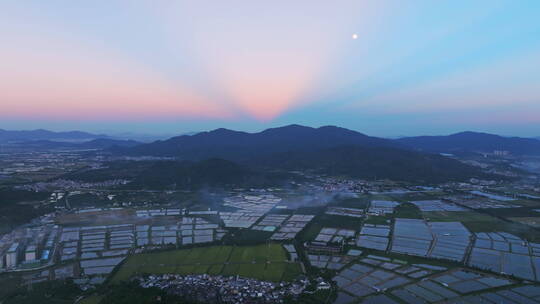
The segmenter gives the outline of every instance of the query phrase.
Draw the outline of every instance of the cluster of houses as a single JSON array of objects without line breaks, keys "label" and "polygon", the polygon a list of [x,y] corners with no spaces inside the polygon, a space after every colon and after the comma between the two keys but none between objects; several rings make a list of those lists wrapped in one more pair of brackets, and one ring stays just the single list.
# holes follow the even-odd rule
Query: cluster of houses
[{"label": "cluster of houses", "polygon": [[144,288],[156,287],[166,291],[169,294],[179,295],[187,299],[204,303],[233,303],[237,304],[248,303],[282,303],[286,297],[290,296],[294,297],[303,293],[309,283],[307,280],[302,280],[292,283],[276,283],[234,276],[211,276],[206,274],[196,275],[186,275],[186,276],[170,274],[152,275],[145,277],[135,278],[140,281],[140,286]]}]

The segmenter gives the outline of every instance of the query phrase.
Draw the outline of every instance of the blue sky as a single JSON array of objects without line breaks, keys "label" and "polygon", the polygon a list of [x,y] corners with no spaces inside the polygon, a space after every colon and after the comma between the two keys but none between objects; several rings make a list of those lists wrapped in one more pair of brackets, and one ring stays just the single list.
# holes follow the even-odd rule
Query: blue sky
[{"label": "blue sky", "polygon": [[172,134],[223,127],[252,131],[293,123],[315,126],[337,125],[380,136],[444,134],[466,130],[482,131],[507,135],[540,136],[540,1],[534,1],[221,1],[159,1],[3,1],[0,7],[0,129],[26,129],[81,130],[112,133],[129,132],[152,134]]}]

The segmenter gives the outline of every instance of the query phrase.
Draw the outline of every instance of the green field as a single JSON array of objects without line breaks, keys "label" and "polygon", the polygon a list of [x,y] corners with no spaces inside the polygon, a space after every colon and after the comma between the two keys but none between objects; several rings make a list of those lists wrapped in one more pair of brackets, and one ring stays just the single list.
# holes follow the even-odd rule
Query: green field
[{"label": "green field", "polygon": [[396,207],[394,211],[393,216],[396,218],[401,218],[418,219],[422,219],[422,213],[419,208],[415,205],[411,203],[402,203]]},{"label": "green field", "polygon": [[144,274],[163,274],[167,273],[182,274],[199,274],[206,273],[212,275],[237,275],[271,281],[291,280],[301,273],[300,264],[288,262],[286,252],[280,244],[267,244],[254,246],[221,246],[205,247],[139,254],[130,256],[114,275],[111,282],[116,283],[127,280],[135,275]]},{"label": "green field", "polygon": [[428,212],[423,212],[424,217],[430,221],[447,221],[445,222],[459,221],[464,223],[469,222],[494,223],[498,221],[498,219],[489,215],[471,211],[432,211]]},{"label": "green field", "polygon": [[[440,221],[457,221],[462,222],[463,225],[472,232],[497,232],[502,231],[517,235],[530,241],[536,241],[540,240],[540,232],[534,228],[529,226],[524,223],[520,223],[518,219],[516,222],[508,221],[486,213],[495,211],[488,210],[484,213],[469,211],[447,212],[446,211],[430,212],[424,212],[424,217],[428,220],[433,222]],[[510,211],[509,214],[517,211]],[[515,220],[520,218],[514,218]],[[501,212],[497,210],[496,212]]]},{"label": "green field", "polygon": [[304,230],[303,230],[297,235],[297,239],[303,242],[306,241],[310,241],[314,240],[321,230],[322,228],[327,227],[337,228],[344,229],[348,229],[357,231],[361,229],[363,220],[359,218],[357,218],[342,216],[323,214],[317,216],[314,220],[309,223]]},{"label": "green field", "polygon": [[390,215],[380,216],[369,216],[365,219],[364,223],[367,224],[386,225],[388,225],[390,224],[393,217],[393,216],[389,214]]},{"label": "green field", "polygon": [[98,304],[103,298],[103,296],[99,295],[95,294],[97,295],[92,295],[83,299],[77,303],[81,304]]}]

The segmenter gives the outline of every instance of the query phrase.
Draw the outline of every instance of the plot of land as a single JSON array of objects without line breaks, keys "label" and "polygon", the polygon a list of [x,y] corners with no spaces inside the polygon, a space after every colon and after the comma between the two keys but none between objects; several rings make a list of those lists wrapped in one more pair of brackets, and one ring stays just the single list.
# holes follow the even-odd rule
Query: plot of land
[{"label": "plot of land", "polygon": [[524,240],[514,235],[504,232],[496,233],[476,233],[476,240],[469,260],[469,264],[480,268],[513,275],[521,278],[535,280],[535,274],[540,268],[540,253],[538,250],[539,244],[535,243],[528,243]]},{"label": "plot of land", "polygon": [[362,228],[359,236],[357,240],[357,246],[369,248],[384,251],[387,249],[389,241],[390,226],[386,225],[379,225],[365,224]]},{"label": "plot of land", "polygon": [[[439,302],[462,297],[463,295],[482,291],[493,288],[497,288],[514,283],[509,280],[497,277],[471,271],[459,270],[455,270],[408,285],[401,289],[393,291],[392,294],[407,303],[430,303]],[[506,301],[497,301],[494,303],[515,303]],[[477,303],[493,303],[488,301],[478,301]]]},{"label": "plot of land", "polygon": [[537,286],[527,285],[524,286],[516,287],[516,288],[493,291],[478,294],[474,294],[470,296],[460,298],[448,303],[518,303],[540,303],[540,287]]},{"label": "plot of land", "polygon": [[513,221],[527,225],[534,227],[540,227],[540,217],[510,217],[512,218],[507,218]]},{"label": "plot of land", "polygon": [[452,203],[447,203],[440,200],[427,200],[425,201],[412,201],[411,203],[415,205],[423,212],[427,212],[448,211],[465,211],[465,209],[456,205]]},{"label": "plot of land", "polygon": [[133,276],[146,273],[151,274],[159,274],[170,273],[181,274],[208,273],[214,275],[235,275],[273,281],[288,280],[294,279],[301,272],[299,264],[288,262],[286,252],[280,244],[269,244],[265,245],[236,247],[230,246],[216,246],[151,253],[140,254],[129,257],[114,276],[111,282],[116,283],[128,279]]},{"label": "plot of land", "polygon": [[475,212],[465,211],[431,211],[429,212],[424,212],[424,217],[431,221],[445,221],[452,222],[456,221],[465,222],[484,222],[491,223],[498,220],[491,216]]},{"label": "plot of land", "polygon": [[423,220],[397,218],[394,224],[394,231],[391,248],[392,252],[400,253],[404,254],[422,256],[427,256],[433,240],[433,236],[429,227]]},{"label": "plot of land", "polygon": [[458,261],[462,261],[465,257],[466,252],[471,240],[471,233],[459,222],[434,222],[430,224],[431,231],[435,238],[430,257]]}]

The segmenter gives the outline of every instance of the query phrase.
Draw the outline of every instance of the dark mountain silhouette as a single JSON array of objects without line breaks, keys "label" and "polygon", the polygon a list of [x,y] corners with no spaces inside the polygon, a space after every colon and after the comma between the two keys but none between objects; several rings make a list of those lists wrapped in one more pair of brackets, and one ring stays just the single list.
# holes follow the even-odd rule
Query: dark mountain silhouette
[{"label": "dark mountain silhouette", "polygon": [[0,142],[14,142],[37,141],[45,140],[56,141],[65,141],[72,142],[76,141],[78,142],[87,141],[99,138],[110,138],[109,136],[100,134],[100,135],[93,134],[85,132],[77,131],[59,132],[55,132],[42,129],[23,131],[16,131],[6,130],[0,129]]},{"label": "dark mountain silhouette", "polygon": [[96,149],[107,149],[113,147],[134,147],[139,145],[142,143],[132,140],[121,140],[104,138],[101,138],[82,143],[77,146],[81,147]]},{"label": "dark mountain silhouette", "polygon": [[[219,129],[190,136],[179,136],[163,141],[140,145],[130,148],[115,147],[112,152],[128,155],[170,156],[182,160],[203,160],[211,158],[220,158],[246,165],[252,168],[271,168],[285,170],[312,170],[322,174],[343,175],[373,179],[388,179],[421,182],[440,182],[454,180],[463,180],[473,177],[494,178],[484,174],[478,169],[464,164],[456,160],[432,153],[441,152],[454,152],[443,148],[447,137],[440,140],[442,149],[428,149],[415,145],[417,141],[408,139],[391,140],[368,136],[358,132],[333,126],[314,128],[296,125],[290,125],[284,127],[268,129],[257,133],[240,132],[226,129]],[[463,140],[463,145],[474,150],[478,139]],[[466,132],[456,138],[467,137],[476,133]],[[513,139],[518,143],[522,139]],[[488,139],[493,138],[489,134]]]},{"label": "dark mountain silhouette", "polygon": [[[267,180],[268,169],[286,170],[312,170],[322,174],[341,175],[371,179],[387,179],[433,183],[455,180],[465,180],[472,177],[495,178],[491,175],[483,174],[480,169],[466,165],[454,159],[440,156],[437,152],[454,152],[506,150],[518,154],[533,154],[540,151],[540,142],[533,139],[509,138],[481,133],[467,132],[446,136],[414,137],[392,140],[373,137],[354,131],[333,126],[314,128],[297,125],[291,125],[252,133],[221,129],[176,137],[143,145],[133,141],[121,141],[109,139],[97,139],[83,143],[61,143],[66,146],[84,149],[106,149],[119,155],[150,156],[165,156],[176,157],[177,161],[151,163],[151,166],[131,163],[127,166],[121,165],[113,170],[77,172],[78,177],[84,179],[98,177],[108,179],[121,173],[130,173],[125,177],[134,181],[133,185],[157,187],[161,184],[182,188],[199,186],[205,184],[215,185],[240,184],[249,179]],[[52,145],[58,143],[48,141]]]},{"label": "dark mountain silhouette", "polygon": [[268,129],[258,133],[250,133],[221,129],[200,133],[190,136],[185,135],[176,137],[163,141],[157,141],[152,143],[140,145],[134,148],[116,149],[116,153],[131,155],[172,156],[188,160],[198,160],[212,158],[221,158],[236,161],[242,161],[265,155],[289,151],[307,151],[328,148],[345,145],[353,145],[375,147],[392,147],[401,145],[390,140],[367,136],[358,132],[333,126],[314,128],[296,125],[290,125],[284,127]]},{"label": "dark mountain silhouette", "polygon": [[290,176],[287,172],[294,170],[304,170],[319,174],[345,176],[374,180],[383,179],[433,184],[442,182],[464,180],[474,177],[479,178],[498,178],[484,173],[478,169],[467,165],[453,159],[434,154],[429,154],[386,147],[340,146],[316,150],[298,150],[264,155],[239,163],[216,158],[199,161],[116,161],[106,164],[105,168],[95,169],[85,169],[65,175],[61,178],[85,181],[103,181],[113,179],[127,179],[133,181],[126,187],[141,189],[192,189],[209,186],[219,187],[228,186],[244,186],[248,187],[278,185],[285,183]]},{"label": "dark mountain silhouette", "polygon": [[492,134],[472,132],[464,132],[445,136],[426,136],[412,137],[397,139],[396,141],[404,145],[421,151],[432,152],[445,152],[449,153],[472,152],[483,152],[491,153],[496,150],[508,151],[513,154],[520,155],[540,155],[540,141],[528,138],[510,137],[504,137]]},{"label": "dark mountain silhouette", "polygon": [[138,188],[148,188],[152,189],[167,188],[190,189],[199,188],[205,186],[236,186],[245,184],[256,174],[245,167],[232,162],[220,159],[210,159],[198,162],[184,161],[180,162],[172,161],[163,161],[157,162],[149,168],[145,170],[138,176],[134,180],[130,186]]},{"label": "dark mountain silhouette", "polygon": [[65,175],[60,178],[88,182],[97,182],[115,179],[127,179],[133,181],[124,188],[143,189],[195,189],[203,187],[243,186],[252,187],[275,185],[286,182],[287,174],[265,171],[258,171],[244,165],[221,159],[209,159],[201,161],[115,161],[106,163],[104,168],[95,169],[85,168]]},{"label": "dark mountain silhouette", "polygon": [[83,142],[62,142],[46,140],[39,140],[20,142],[16,144],[22,147],[36,149],[107,149],[115,147],[133,147],[142,144],[136,141],[130,140],[120,140],[104,138],[101,138]]},{"label": "dark mountain silhouette", "polygon": [[392,148],[378,147],[343,146],[306,152],[295,151],[277,154],[256,159],[251,164],[258,167],[281,168],[289,170],[311,170],[317,173],[333,175],[340,175],[368,179],[386,179],[417,182],[437,183],[441,182],[462,180],[473,177],[482,178],[494,178],[474,168],[453,159],[434,154],[426,154]]}]

